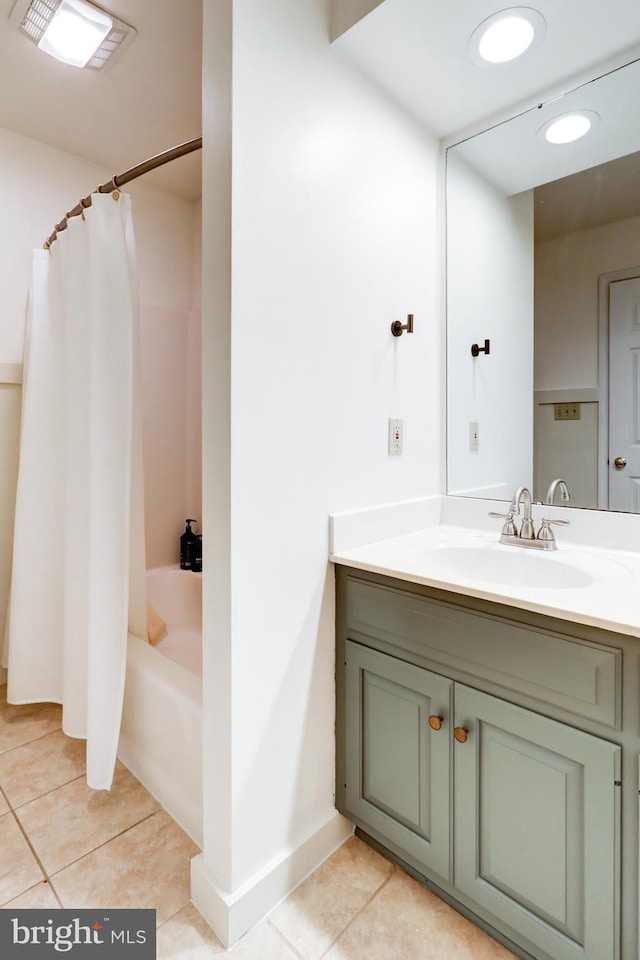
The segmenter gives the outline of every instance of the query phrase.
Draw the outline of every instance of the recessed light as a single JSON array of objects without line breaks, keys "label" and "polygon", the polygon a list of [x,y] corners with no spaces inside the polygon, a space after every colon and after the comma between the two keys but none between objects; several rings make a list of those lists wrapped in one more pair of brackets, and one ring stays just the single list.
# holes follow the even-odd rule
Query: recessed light
[{"label": "recessed light", "polygon": [[101,69],[114,53],[135,37],[136,31],[127,24],[86,0],[17,0],[9,19],[14,25],[44,52],[65,63],[78,67]]},{"label": "recessed light", "polygon": [[583,110],[562,114],[549,121],[539,131],[550,144],[567,144],[582,138],[598,125],[600,118],[595,111]]},{"label": "recessed light", "polygon": [[471,37],[469,47],[470,56],[477,64],[487,67],[499,66],[515,59],[540,42],[544,34],[546,26],[545,20],[538,11],[527,7],[512,7],[494,14],[482,22],[474,31]]}]

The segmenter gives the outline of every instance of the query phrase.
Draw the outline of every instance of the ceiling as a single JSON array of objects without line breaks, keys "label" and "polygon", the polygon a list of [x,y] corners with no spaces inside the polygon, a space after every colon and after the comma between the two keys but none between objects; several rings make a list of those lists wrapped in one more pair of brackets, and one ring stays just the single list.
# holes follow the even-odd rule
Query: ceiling
[{"label": "ceiling", "polygon": [[[640,3],[636,0],[607,0],[605,17],[601,0],[530,0],[548,21],[545,40],[516,63],[493,69],[477,67],[467,55],[469,35],[480,21],[506,5],[502,0],[386,0],[335,42],[335,46],[404,110],[411,114],[437,136],[452,139],[462,131],[487,126],[488,120],[506,113],[586,73],[596,74],[593,64],[626,62],[640,55]],[[0,125],[107,167],[116,174],[166,148],[201,135],[201,45],[203,0],[101,0],[100,5],[135,28],[138,36],[101,71],[77,70],[46,56],[8,23],[14,0],[0,1]],[[147,175],[147,181],[187,199],[197,199],[202,186],[199,152]]]},{"label": "ceiling", "polygon": [[[605,16],[601,0],[530,0],[546,21],[545,39],[517,61],[492,68],[478,66],[468,54],[468,42],[475,28],[490,15],[509,6],[502,0],[385,0],[335,44],[395,102],[448,145],[456,143],[455,153],[508,196],[535,186],[535,230],[538,241],[640,214],[640,110],[640,61],[619,71],[617,67],[640,58],[640,3],[636,0],[607,0]],[[597,136],[557,150],[548,146],[538,132],[547,120],[568,109],[591,109],[602,117]]]},{"label": "ceiling", "polygon": [[480,67],[468,55],[468,43],[474,28],[490,15],[511,5],[503,0],[386,0],[335,42],[383,91],[440,138],[455,140],[474,127],[482,130],[491,120],[557,92],[576,86],[574,81],[597,64],[621,64],[640,56],[640,3],[636,0],[533,0],[526,4],[540,12],[547,23],[543,41],[515,61],[496,67]]},{"label": "ceiling", "polygon": [[535,228],[535,240],[540,241],[633,217],[640,217],[640,153],[636,152],[611,161],[537,187],[534,192]]},{"label": "ceiling", "polygon": [[[0,0],[0,126],[90,160],[117,174],[143,160],[173,146],[201,135],[201,62],[202,0],[105,0],[98,4],[135,28],[138,36],[100,71],[76,69],[43,54],[30,40],[8,23],[14,0]],[[201,168],[199,151],[146,175],[146,181],[191,201],[201,195]]]}]

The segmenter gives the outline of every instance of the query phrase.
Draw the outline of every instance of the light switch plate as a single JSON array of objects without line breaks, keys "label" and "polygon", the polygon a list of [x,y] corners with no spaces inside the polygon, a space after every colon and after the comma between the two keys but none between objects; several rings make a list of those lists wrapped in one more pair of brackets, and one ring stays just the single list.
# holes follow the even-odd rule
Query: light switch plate
[{"label": "light switch plate", "polygon": [[554,420],[581,420],[581,406],[579,402],[573,402],[571,403],[558,403],[554,404]]}]

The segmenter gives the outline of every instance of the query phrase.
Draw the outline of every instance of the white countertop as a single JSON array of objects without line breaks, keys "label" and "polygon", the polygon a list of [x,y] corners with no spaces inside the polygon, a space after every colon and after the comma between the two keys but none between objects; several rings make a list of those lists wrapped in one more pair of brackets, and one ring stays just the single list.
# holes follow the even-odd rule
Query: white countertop
[{"label": "white countertop", "polygon": [[557,534],[558,550],[550,552],[499,543],[500,521],[491,533],[484,529],[440,523],[411,532],[332,552],[329,559],[334,563],[440,589],[521,608],[571,621],[640,637],[640,553],[562,541],[563,529]]}]

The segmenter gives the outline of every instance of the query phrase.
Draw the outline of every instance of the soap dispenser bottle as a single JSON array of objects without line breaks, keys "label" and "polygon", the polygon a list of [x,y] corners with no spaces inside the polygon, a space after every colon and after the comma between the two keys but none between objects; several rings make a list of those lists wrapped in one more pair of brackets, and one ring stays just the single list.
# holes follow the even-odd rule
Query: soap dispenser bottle
[{"label": "soap dispenser bottle", "polygon": [[191,570],[193,566],[194,554],[195,554],[196,536],[191,528],[191,523],[198,522],[194,519],[187,519],[185,531],[180,539],[180,568],[184,570]]},{"label": "soap dispenser bottle", "polygon": [[202,534],[196,534],[192,564],[192,570],[195,572],[202,572]]}]

